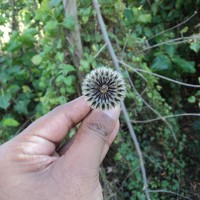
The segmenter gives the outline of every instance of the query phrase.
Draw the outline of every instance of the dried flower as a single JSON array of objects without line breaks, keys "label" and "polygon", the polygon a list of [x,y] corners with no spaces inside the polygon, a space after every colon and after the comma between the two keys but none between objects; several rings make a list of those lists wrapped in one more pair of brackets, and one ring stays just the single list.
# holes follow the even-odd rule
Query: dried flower
[{"label": "dried flower", "polygon": [[107,110],[115,107],[121,102],[124,100],[125,94],[126,92],[125,83],[121,75],[117,72],[112,70],[111,68],[102,67],[94,70],[89,74],[88,74],[83,82],[82,87],[82,92],[85,97],[87,101],[93,109],[98,109],[103,110],[107,109]]}]

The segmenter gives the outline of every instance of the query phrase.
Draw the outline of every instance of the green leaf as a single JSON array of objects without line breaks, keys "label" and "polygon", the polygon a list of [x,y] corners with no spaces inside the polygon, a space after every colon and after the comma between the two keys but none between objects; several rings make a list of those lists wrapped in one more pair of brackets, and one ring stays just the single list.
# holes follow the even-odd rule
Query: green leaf
[{"label": "green leaf", "polygon": [[196,97],[195,96],[191,96],[188,98],[188,102],[191,103],[195,103],[196,101]]},{"label": "green leaf", "polygon": [[3,126],[11,127],[15,127],[19,125],[19,121],[18,123],[15,119],[11,118],[6,118],[5,120],[4,118],[2,125],[3,123]]},{"label": "green leaf", "polygon": [[86,8],[85,7],[79,10],[81,11],[79,11],[81,18],[82,16],[82,20],[83,24],[86,24],[88,22],[91,12],[91,7],[89,6],[90,7]]},{"label": "green leaf", "polygon": [[27,80],[28,76],[29,78],[29,73],[26,73],[28,72],[24,69],[22,70],[18,73],[15,75],[16,80],[24,81]]},{"label": "green leaf", "polygon": [[56,57],[59,62],[63,62],[64,60],[64,53],[62,52],[57,52]]},{"label": "green leaf", "polygon": [[85,69],[85,71],[89,70],[90,66],[90,62],[89,64],[88,60],[81,60],[80,63],[80,69],[79,67],[80,71],[84,71]]},{"label": "green leaf", "polygon": [[44,28],[46,32],[50,34],[54,34],[57,29],[58,23],[57,21],[53,20],[49,21],[48,21],[45,26]]},{"label": "green leaf", "polygon": [[53,7],[56,7],[60,5],[61,0],[51,0],[50,5],[51,9]]},{"label": "green leaf", "polygon": [[1,15],[0,16],[0,25],[2,25],[6,23],[6,18]]},{"label": "green leaf", "polygon": [[134,22],[134,14],[132,10],[130,9],[128,9],[126,8],[123,13],[124,16],[126,20],[127,25],[129,25]]},{"label": "green leaf", "polygon": [[28,45],[32,45],[33,43],[34,41],[35,43],[35,37],[33,37],[37,34],[37,30],[34,28],[29,28],[25,30],[19,39],[19,41],[20,41],[24,44]]},{"label": "green leaf", "polygon": [[157,56],[154,60],[153,64],[151,68],[153,71],[161,71],[168,70],[171,66],[171,62],[169,58],[168,57],[168,56],[161,54]]},{"label": "green leaf", "polygon": [[5,69],[4,71],[0,72],[0,82],[4,84],[5,84],[11,79],[13,78],[10,76],[11,75],[7,73]]},{"label": "green leaf", "polygon": [[57,42],[57,46],[56,47],[57,49],[61,49],[62,47],[62,40],[60,38]]},{"label": "green leaf", "polygon": [[151,14],[141,14],[140,16],[139,14],[138,20],[137,18],[138,22],[146,24],[146,23],[150,23],[152,19],[152,18]]},{"label": "green leaf", "polygon": [[62,82],[64,78],[64,76],[63,75],[59,75],[58,77],[57,75],[56,82],[57,84],[58,82],[58,84]]},{"label": "green leaf", "polygon": [[2,91],[2,94],[0,96],[0,108],[5,109],[6,110],[10,105],[11,95],[7,94],[4,94]]},{"label": "green leaf", "polygon": [[12,66],[12,68],[8,71],[13,75],[15,75],[21,72],[22,69],[21,69],[19,65],[14,65],[16,66]]},{"label": "green leaf", "polygon": [[183,0],[177,0],[175,2],[177,3],[175,5],[176,9],[179,9],[181,5],[183,2]]},{"label": "green leaf", "polygon": [[197,53],[199,52],[200,48],[200,42],[195,41],[197,42],[192,42],[190,45],[190,49]]},{"label": "green leaf", "polygon": [[158,10],[158,5],[155,3],[154,2],[151,6],[151,10],[152,10],[154,16],[157,14]]},{"label": "green leaf", "polygon": [[42,61],[42,57],[40,55],[37,55],[33,56],[31,60],[34,65],[39,65]]},{"label": "green leaf", "polygon": [[75,94],[76,92],[77,91],[73,88],[75,87],[67,87],[66,90],[67,94]]},{"label": "green leaf", "polygon": [[35,19],[43,22],[46,22],[51,14],[50,6],[48,0],[43,0],[39,8],[36,12]]},{"label": "green leaf", "polygon": [[186,26],[179,32],[182,34],[188,32],[189,28]]},{"label": "green leaf", "polygon": [[188,61],[178,56],[175,56],[173,59],[173,61],[177,66],[183,70],[183,72],[194,73],[196,72],[195,66],[195,62],[191,61]]},{"label": "green leaf", "polygon": [[67,15],[64,20],[62,24],[63,24],[64,27],[70,30],[74,30],[75,28],[75,20],[73,16],[69,15]]},{"label": "green leaf", "polygon": [[117,152],[114,157],[114,160],[117,161],[118,161],[122,159],[122,156],[120,152]]},{"label": "green leaf", "polygon": [[61,72],[64,72],[66,74],[70,72],[75,71],[75,70],[74,66],[73,66],[69,64],[64,64],[64,63],[60,65],[59,66],[60,70],[61,68]]},{"label": "green leaf", "polygon": [[43,0],[41,4],[40,8],[44,10],[49,10],[50,6],[49,8],[49,4],[48,0]]},{"label": "green leaf", "polygon": [[8,52],[13,52],[20,49],[22,46],[23,45],[21,41],[20,40],[19,32],[15,31],[12,33],[12,35],[9,41],[5,46],[5,48],[4,46],[5,50],[10,51]]},{"label": "green leaf", "polygon": [[0,30],[0,37],[4,35],[4,32]]},{"label": "green leaf", "polygon": [[166,48],[167,53],[171,59],[172,57],[173,59],[174,54],[175,56],[176,46],[174,45],[167,45]]},{"label": "green leaf", "polygon": [[74,76],[70,75],[71,76],[67,76],[67,77],[63,79],[63,81],[67,86],[71,86],[75,78]]},{"label": "green leaf", "polygon": [[20,90],[20,87],[17,85],[12,84],[12,85],[9,86],[7,92],[12,95],[13,95],[17,94],[15,93]]},{"label": "green leaf", "polygon": [[28,104],[30,101],[29,99],[26,99],[18,101],[16,105],[14,106],[14,110],[18,112],[19,114],[23,113],[21,114],[28,114],[28,112],[27,108]]}]

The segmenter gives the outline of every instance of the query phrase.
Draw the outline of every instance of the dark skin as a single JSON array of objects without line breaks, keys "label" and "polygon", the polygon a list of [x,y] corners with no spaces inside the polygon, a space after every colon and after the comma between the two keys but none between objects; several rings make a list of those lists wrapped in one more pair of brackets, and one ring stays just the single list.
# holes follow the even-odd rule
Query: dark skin
[{"label": "dark skin", "polygon": [[[99,180],[99,167],[108,151],[109,147],[115,138],[119,128],[119,122],[118,118],[120,113],[119,107],[109,111],[104,111],[91,110],[82,96],[71,102],[56,108],[33,123],[21,133],[11,140],[0,146],[0,199],[3,200],[88,200],[102,200],[103,198],[101,186]],[[82,123],[74,138],[57,151],[56,150],[59,144],[73,126]]]}]

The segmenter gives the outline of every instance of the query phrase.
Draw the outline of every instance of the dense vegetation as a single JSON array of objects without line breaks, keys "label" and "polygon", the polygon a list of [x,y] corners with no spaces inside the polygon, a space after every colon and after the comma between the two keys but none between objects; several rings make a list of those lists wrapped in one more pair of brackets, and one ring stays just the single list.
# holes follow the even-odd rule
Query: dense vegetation
[{"label": "dense vegetation", "polygon": [[[200,80],[199,55],[200,44],[199,33],[199,17],[198,8],[200,4],[200,0],[167,0],[163,1],[157,0],[100,0],[102,14],[107,27],[108,33],[119,60],[123,61],[130,66],[120,65],[127,83],[127,94],[125,102],[132,124],[138,138],[145,162],[151,199],[156,200],[183,199],[187,197],[194,200],[200,198],[200,170],[199,166],[200,160],[200,117],[190,115],[178,116],[185,113],[198,113],[200,105],[200,89],[185,86],[153,76],[152,72],[178,81],[193,84],[199,84]],[[80,95],[80,82],[84,75],[92,69],[104,65],[112,67],[113,63],[105,44],[97,21],[95,11],[90,0],[78,0],[77,3],[83,53],[80,58],[78,66],[74,59],[76,48],[70,41],[70,34],[74,32],[76,20],[65,12],[61,0],[24,0],[14,1],[2,0],[0,6],[0,143],[4,143],[22,130],[30,123],[56,106],[71,100]],[[102,184],[106,200],[117,199],[143,200],[145,197],[138,157],[122,114],[120,132],[102,166],[101,175]],[[140,71],[135,72],[135,69],[145,70],[145,73]],[[173,139],[176,134],[177,142]]]}]

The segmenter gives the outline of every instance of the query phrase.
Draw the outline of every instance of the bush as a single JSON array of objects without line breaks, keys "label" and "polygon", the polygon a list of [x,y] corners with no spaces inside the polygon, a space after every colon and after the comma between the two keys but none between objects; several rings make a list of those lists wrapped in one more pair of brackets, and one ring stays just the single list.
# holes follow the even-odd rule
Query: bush
[{"label": "bush", "polygon": [[[198,64],[199,60],[197,54],[200,48],[198,29],[194,28],[198,21],[198,16],[195,12],[199,4],[198,0],[192,2],[188,0],[182,1],[143,1],[101,0],[101,10],[114,48],[119,58],[130,65],[127,67],[120,65],[127,82],[127,95],[125,102],[132,123],[140,144],[145,162],[151,199],[176,199],[177,195],[188,196],[194,199],[198,197],[189,185],[198,182],[196,173],[199,153],[199,119],[194,120],[190,117],[186,118],[187,122],[182,118],[169,117],[175,114],[196,111],[199,107],[199,91],[178,85],[159,78],[150,73],[156,73],[180,81],[198,84],[199,72]],[[75,48],[67,41],[66,36],[75,26],[75,22],[72,16],[64,16],[62,1],[47,0],[39,1],[18,1],[14,9],[3,0],[2,6],[0,10],[0,23],[1,27],[11,26],[8,42],[4,42],[5,32],[0,31],[1,42],[0,63],[0,82],[1,86],[0,97],[0,109],[1,113],[0,126],[0,143],[7,141],[22,130],[30,123],[56,106],[76,98],[81,93],[77,80],[79,71],[85,73],[96,67],[104,65],[113,66],[112,61],[106,48],[102,49],[104,42],[96,18],[95,13],[90,0],[78,1],[78,12],[81,29],[81,36],[84,52],[78,72],[71,57]],[[123,117],[121,115],[121,127],[120,132],[103,165],[101,173],[101,177],[105,195],[105,199],[145,199],[143,184],[140,169],[138,156],[134,150],[134,145]],[[149,73],[135,73],[135,69],[145,70]],[[173,141],[176,134],[177,142]],[[185,20],[189,16],[192,20]]]}]

